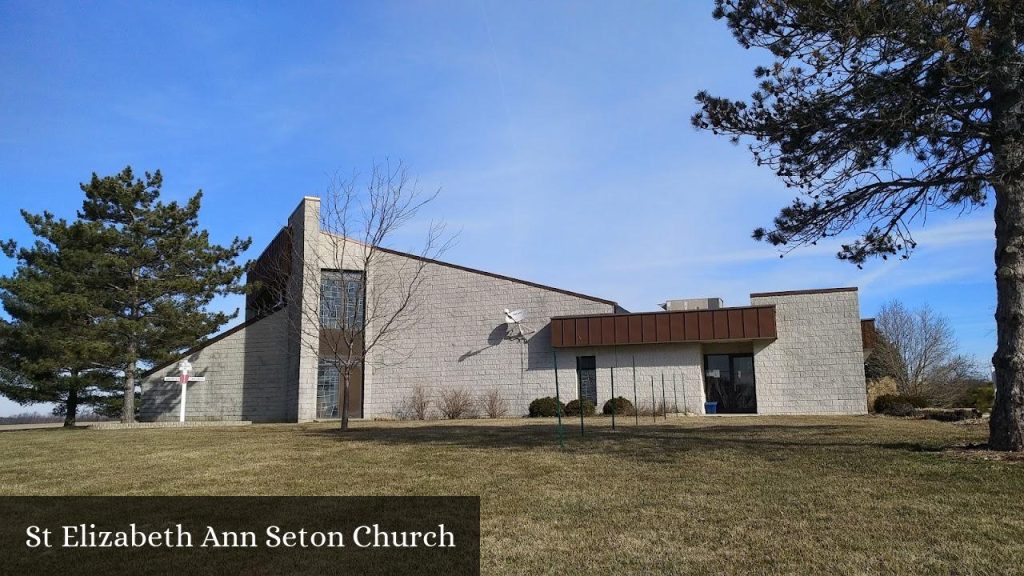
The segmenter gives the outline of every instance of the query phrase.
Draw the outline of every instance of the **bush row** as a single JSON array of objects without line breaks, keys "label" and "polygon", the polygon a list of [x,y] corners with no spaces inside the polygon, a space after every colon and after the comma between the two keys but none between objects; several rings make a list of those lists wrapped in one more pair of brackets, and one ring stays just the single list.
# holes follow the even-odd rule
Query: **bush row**
[{"label": "bush row", "polygon": [[[554,397],[544,397],[533,400],[529,407],[529,417],[552,417],[557,415],[560,406],[561,413],[566,416],[579,416],[582,410],[583,416],[593,416],[597,410],[594,403],[587,399],[582,400],[574,399],[567,404],[558,402]],[[634,405],[627,399],[621,396],[609,400],[603,405],[602,413],[610,416],[613,412],[617,415],[631,415],[635,413]]]}]

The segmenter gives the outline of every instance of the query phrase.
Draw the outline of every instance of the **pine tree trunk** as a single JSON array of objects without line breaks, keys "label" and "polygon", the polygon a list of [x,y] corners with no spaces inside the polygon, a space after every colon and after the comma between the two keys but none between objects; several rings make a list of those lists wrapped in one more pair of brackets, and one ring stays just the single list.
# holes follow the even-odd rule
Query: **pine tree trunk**
[{"label": "pine tree trunk", "polygon": [[351,368],[346,366],[343,370],[343,392],[341,420],[341,430],[348,430],[349,426],[349,415],[350,393]]},{"label": "pine tree trunk", "polygon": [[996,277],[997,299],[996,315],[997,331],[997,348],[992,361],[995,371],[996,395],[990,422],[990,447],[997,450],[1024,451],[1024,182],[1020,181],[997,186],[995,213],[996,227]]},{"label": "pine tree trunk", "polygon": [[68,393],[68,396],[65,405],[65,418],[63,426],[66,427],[74,427],[76,423],[78,400],[77,389],[71,388]]},{"label": "pine tree trunk", "polygon": [[996,242],[995,254],[997,299],[996,315],[997,333],[997,348],[992,361],[995,372],[996,395],[990,422],[990,447],[997,450],[1024,451],[1024,119],[1024,73],[1020,68],[1016,34],[1018,13],[1014,2],[994,2],[992,6],[993,38],[991,46],[995,64],[992,74],[991,99],[992,150],[994,171]]},{"label": "pine tree trunk", "polygon": [[127,356],[129,361],[125,369],[124,390],[124,396],[121,420],[122,423],[133,423],[135,420],[135,412],[134,397],[136,378],[136,356],[134,342],[128,346]]}]

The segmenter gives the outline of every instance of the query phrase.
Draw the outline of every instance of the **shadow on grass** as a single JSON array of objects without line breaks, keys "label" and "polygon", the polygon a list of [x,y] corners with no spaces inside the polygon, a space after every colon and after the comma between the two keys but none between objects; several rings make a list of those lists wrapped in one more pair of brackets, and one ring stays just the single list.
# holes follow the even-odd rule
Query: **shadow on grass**
[{"label": "shadow on grass", "polygon": [[[911,442],[895,443],[879,438],[860,427],[838,424],[794,425],[772,424],[738,425],[716,425],[691,427],[663,424],[649,424],[621,426],[615,431],[606,425],[588,426],[581,438],[578,421],[565,420],[564,439],[566,450],[572,453],[597,453],[619,455],[647,461],[667,459],[689,451],[709,453],[723,450],[755,454],[763,458],[772,458],[773,451],[779,457],[792,451],[857,450],[876,448],[913,452],[930,451],[930,446]],[[471,449],[488,449],[517,451],[538,450],[559,450],[556,424],[500,425],[467,425],[451,423],[402,426],[369,424],[344,431],[336,429],[309,429],[306,434],[333,440],[363,442],[400,446],[447,446]]]}]

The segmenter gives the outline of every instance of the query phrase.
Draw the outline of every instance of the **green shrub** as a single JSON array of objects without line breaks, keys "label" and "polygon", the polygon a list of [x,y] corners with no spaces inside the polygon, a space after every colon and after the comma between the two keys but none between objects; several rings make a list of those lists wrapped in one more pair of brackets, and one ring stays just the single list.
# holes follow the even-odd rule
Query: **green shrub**
[{"label": "green shrub", "polygon": [[611,415],[613,412],[617,415],[632,415],[635,413],[635,409],[632,403],[627,399],[621,396],[608,400],[603,406],[602,413],[606,415]]},{"label": "green shrub", "polygon": [[969,390],[966,395],[967,399],[967,405],[975,408],[981,413],[990,413],[994,402],[994,387],[990,385],[988,386],[983,386]]},{"label": "green shrub", "polygon": [[908,395],[884,394],[876,398],[874,404],[874,412],[892,416],[907,416],[913,414],[914,410],[920,408],[925,408],[928,402],[923,398],[918,396]]},{"label": "green shrub", "polygon": [[558,408],[560,405],[564,414],[565,405],[559,402],[553,397],[545,397],[536,399],[529,404],[529,417],[553,417],[557,415]]},{"label": "green shrub", "polygon": [[[564,413],[568,416],[579,416],[581,409],[581,401],[577,399],[571,401],[565,405],[565,409]],[[595,404],[591,401],[587,399],[582,399],[582,411],[584,416],[593,416],[595,413]]]}]

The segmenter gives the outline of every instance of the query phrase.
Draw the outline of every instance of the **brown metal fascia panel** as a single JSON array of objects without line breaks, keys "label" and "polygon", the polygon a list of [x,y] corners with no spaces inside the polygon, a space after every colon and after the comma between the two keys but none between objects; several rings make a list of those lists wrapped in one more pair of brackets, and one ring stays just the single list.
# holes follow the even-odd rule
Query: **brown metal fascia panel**
[{"label": "brown metal fascia panel", "polygon": [[759,337],[758,322],[758,314],[757,309],[751,308],[742,310],[743,322],[743,331],[747,338],[755,338]]},{"label": "brown metal fascia panel", "polygon": [[615,331],[615,338],[614,340],[615,344],[624,344],[629,343],[629,317],[625,316],[614,317]]},{"label": "brown metal fascia panel", "polygon": [[592,345],[599,345],[603,343],[602,338],[602,318],[595,317],[589,319],[589,343]]},{"label": "brown metal fascia panel", "polygon": [[714,324],[713,313],[710,311],[698,311],[699,323],[699,329],[698,338],[701,340],[707,340],[714,339]]},{"label": "brown metal fascia panel", "polygon": [[628,317],[628,343],[639,343],[643,342],[642,335],[642,325],[641,316],[637,315]]},{"label": "brown metal fascia panel", "polygon": [[644,314],[641,316],[642,322],[642,341],[646,343],[657,342],[656,327],[656,320],[654,314]]},{"label": "brown metal fascia panel", "polygon": [[584,346],[589,345],[589,335],[588,318],[577,318],[575,329],[576,338],[575,342],[577,346]]},{"label": "brown metal fascia panel", "polygon": [[600,319],[601,327],[601,334],[600,343],[603,345],[611,345],[615,344],[615,319],[611,317],[603,317]]},{"label": "brown metal fascia panel", "polygon": [[774,307],[763,307],[758,309],[758,325],[760,338],[777,338],[776,325],[776,311]]},{"label": "brown metal fascia panel", "polygon": [[562,341],[564,346],[574,346],[576,342],[576,332],[575,328],[576,324],[575,319],[564,319]]},{"label": "brown metal fascia panel", "polygon": [[669,315],[670,332],[669,339],[674,342],[686,341],[684,318],[685,317],[683,312],[674,312]]},{"label": "brown metal fascia panel", "polygon": [[656,324],[656,342],[671,342],[670,323],[670,315],[660,314],[655,316]]},{"label": "brown metal fascia panel", "polygon": [[728,324],[728,311],[722,310],[716,310],[712,312],[713,316],[713,339],[729,339]]},{"label": "brown metal fascia panel", "polygon": [[743,319],[742,310],[730,310],[727,312],[728,318],[728,330],[730,339],[740,339],[744,338]]},{"label": "brown metal fascia panel", "polygon": [[562,338],[562,328],[565,320],[557,319],[553,319],[551,322],[551,341],[553,347],[563,347]]},{"label": "brown metal fascia panel", "polygon": [[699,322],[699,312],[693,311],[688,311],[682,313],[684,323],[685,333],[684,339],[690,341],[697,341],[700,339]]}]

